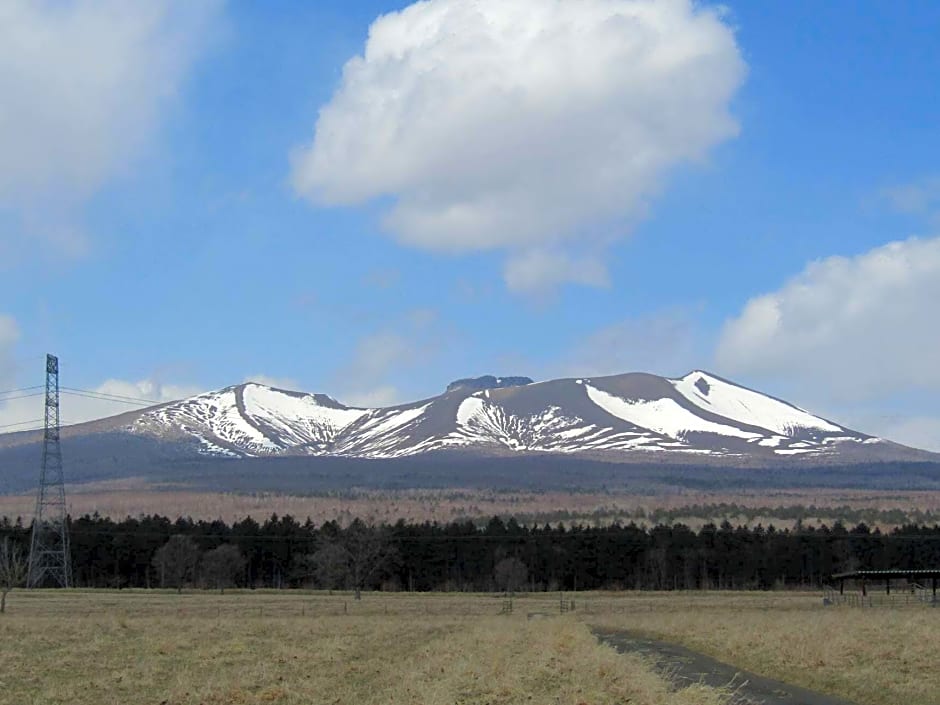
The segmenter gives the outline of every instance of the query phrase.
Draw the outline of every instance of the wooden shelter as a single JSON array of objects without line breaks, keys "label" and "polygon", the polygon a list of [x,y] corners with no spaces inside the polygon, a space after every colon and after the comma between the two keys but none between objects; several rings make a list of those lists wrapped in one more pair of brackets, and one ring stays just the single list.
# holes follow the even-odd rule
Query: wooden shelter
[{"label": "wooden shelter", "polygon": [[860,581],[862,596],[867,595],[867,587],[869,583],[883,583],[887,595],[891,595],[891,585],[892,581],[906,580],[911,585],[917,584],[925,586],[929,580],[932,592],[933,602],[937,603],[937,591],[940,580],[940,569],[915,569],[911,570],[897,569],[888,569],[884,570],[858,570],[839,573],[832,576],[833,582],[838,582],[840,595],[844,594],[845,581],[850,580]]}]

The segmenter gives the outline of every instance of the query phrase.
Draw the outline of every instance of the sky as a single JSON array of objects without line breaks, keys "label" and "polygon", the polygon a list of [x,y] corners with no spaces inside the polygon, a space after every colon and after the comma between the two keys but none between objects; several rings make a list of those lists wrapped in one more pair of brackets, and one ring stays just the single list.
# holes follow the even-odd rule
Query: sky
[{"label": "sky", "polygon": [[[935,303],[940,300],[940,63],[940,5],[934,2],[688,2],[684,0],[426,0],[422,2],[155,0],[9,1],[0,5],[0,392],[43,383],[43,354],[58,354],[63,386],[166,401],[251,380],[296,390],[326,393],[350,405],[385,405],[435,395],[455,378],[485,374],[548,378],[646,371],[675,377],[700,368],[779,397],[859,430],[940,452],[940,331]],[[69,397],[61,409],[65,424],[123,411],[125,406]],[[41,401],[0,396],[0,426],[41,417]]]}]

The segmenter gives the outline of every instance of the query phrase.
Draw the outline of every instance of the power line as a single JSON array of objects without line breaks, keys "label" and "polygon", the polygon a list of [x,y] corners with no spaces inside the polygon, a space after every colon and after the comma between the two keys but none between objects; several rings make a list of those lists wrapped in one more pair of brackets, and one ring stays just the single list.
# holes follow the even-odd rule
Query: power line
[{"label": "power line", "polygon": [[34,390],[43,389],[43,385],[36,385],[28,387],[23,387],[23,388],[0,391],[0,396]]},{"label": "power line", "polygon": [[133,403],[143,405],[143,404],[152,405],[164,403],[160,401],[155,400],[129,396],[68,387],[61,387],[62,391],[72,395],[126,403]]},{"label": "power line", "polygon": [[40,396],[44,396],[44,391],[40,391],[32,393],[26,394],[22,394],[17,396],[7,397],[0,398],[0,403],[12,401],[27,398]]},{"label": "power line", "polygon": [[75,397],[79,397],[108,402],[128,404],[134,406],[145,406],[160,403],[151,401],[141,401],[126,399],[115,398],[104,395],[66,390],[62,390],[64,394]]},{"label": "power line", "polygon": [[43,419],[34,419],[32,420],[24,421],[6,424],[0,425],[0,428],[9,428],[13,427],[26,425],[39,423],[43,422]]}]

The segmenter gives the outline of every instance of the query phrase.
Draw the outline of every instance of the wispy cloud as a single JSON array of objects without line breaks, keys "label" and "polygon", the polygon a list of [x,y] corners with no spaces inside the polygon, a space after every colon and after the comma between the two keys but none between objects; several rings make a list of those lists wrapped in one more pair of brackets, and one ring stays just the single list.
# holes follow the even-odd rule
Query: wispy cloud
[{"label": "wispy cloud", "polygon": [[[197,386],[167,383],[152,379],[132,381],[109,378],[89,391],[113,397],[126,397],[128,400],[99,398],[68,393],[63,393],[61,403],[61,421],[63,425],[71,425],[116,415],[142,408],[149,401],[159,403],[186,398],[206,390]],[[5,400],[0,397],[0,426],[6,426],[0,432],[11,432],[41,425],[44,410],[42,396],[34,396]],[[14,428],[8,424],[22,424]]]},{"label": "wispy cloud", "polygon": [[0,213],[5,208],[18,214],[19,226],[12,236],[51,241],[67,251],[82,252],[88,239],[74,215],[82,203],[120,173],[147,147],[187,73],[222,5],[220,1],[155,0],[147,3],[129,3],[118,0],[54,3],[9,0],[0,6],[0,68],[0,94],[4,108],[0,126]]},{"label": "wispy cloud", "polygon": [[595,376],[637,372],[645,372],[670,376],[683,374],[694,368],[703,366],[698,330],[692,310],[667,310],[646,316],[621,320],[596,330],[567,352],[558,360],[549,364],[545,372],[549,376]]},{"label": "wispy cloud", "polygon": [[19,326],[12,316],[0,313],[0,390],[10,388],[14,379],[14,366],[12,358],[12,351],[20,336]]},{"label": "wispy cloud", "polygon": [[242,382],[251,382],[278,389],[293,391],[301,391],[299,383],[296,379],[287,377],[277,377],[264,374],[247,375]]},{"label": "wispy cloud", "polygon": [[893,209],[903,214],[926,217],[935,224],[940,224],[940,176],[930,176],[911,182],[890,186],[882,191],[882,197]]},{"label": "wispy cloud", "polygon": [[444,335],[437,327],[437,313],[435,309],[421,308],[409,311],[397,318],[395,322],[361,337],[357,342],[350,361],[334,374],[334,385],[342,402],[356,406],[384,406],[411,400],[404,397],[400,383],[416,375],[440,355],[445,345]]}]

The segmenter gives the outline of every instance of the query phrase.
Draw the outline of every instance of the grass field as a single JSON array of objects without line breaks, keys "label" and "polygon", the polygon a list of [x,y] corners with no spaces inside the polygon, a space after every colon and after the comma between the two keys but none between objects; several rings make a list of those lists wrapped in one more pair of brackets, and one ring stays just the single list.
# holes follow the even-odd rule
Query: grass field
[{"label": "grass field", "polygon": [[185,594],[133,592],[23,592],[12,595],[9,613],[0,620],[0,703],[62,705],[146,703],[157,705],[245,705],[259,703],[409,704],[501,703],[679,705],[718,705],[728,700],[722,693],[702,686],[676,693],[638,657],[622,657],[596,642],[583,622],[572,616],[529,619],[528,611],[559,611],[554,599],[513,600],[513,613],[500,616],[505,601],[485,596],[366,595],[360,603],[345,595],[286,593]]},{"label": "grass field", "polygon": [[626,629],[683,645],[748,670],[865,705],[938,705],[940,701],[940,670],[937,665],[940,626],[940,611],[920,604],[870,608],[822,607],[818,596],[810,602],[795,596],[789,604],[782,600],[771,610],[752,600],[727,594],[708,599],[695,606],[672,606],[667,598],[646,601],[648,609],[595,616],[594,623],[605,627]]},{"label": "grass field", "polygon": [[510,614],[499,614],[509,605],[505,599],[488,595],[380,593],[356,601],[348,594],[260,591],[219,594],[133,591],[18,591],[11,594],[8,613],[0,619],[0,703],[32,704],[151,703],[158,705],[288,703],[482,704],[523,703],[669,705],[713,705],[730,702],[728,694],[701,686],[676,692],[639,657],[618,655],[592,638],[589,625],[629,629],[680,642],[743,668],[871,705],[936,705],[940,700],[940,673],[933,667],[940,612],[926,608],[822,608],[820,595],[801,593],[597,593],[574,595],[575,611],[561,614],[559,595],[516,596]]}]

